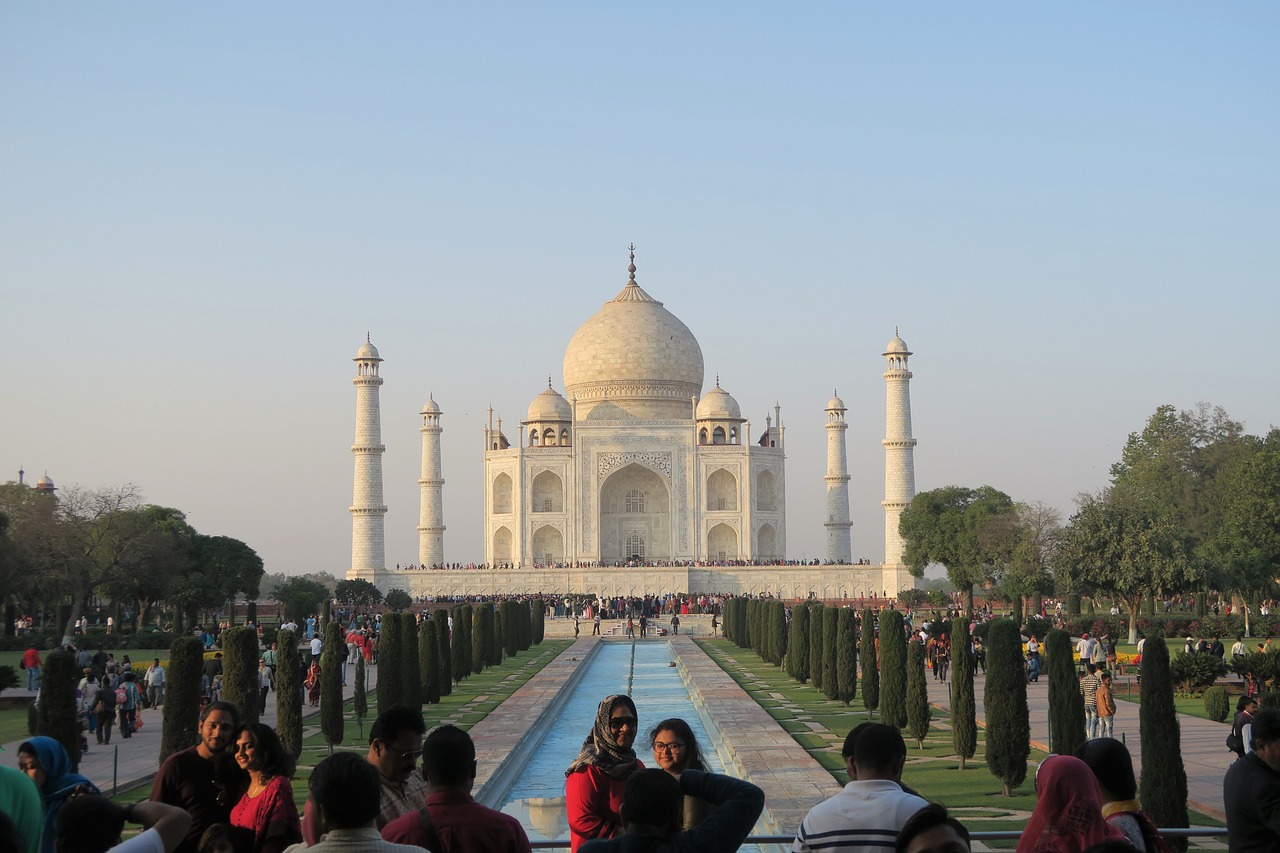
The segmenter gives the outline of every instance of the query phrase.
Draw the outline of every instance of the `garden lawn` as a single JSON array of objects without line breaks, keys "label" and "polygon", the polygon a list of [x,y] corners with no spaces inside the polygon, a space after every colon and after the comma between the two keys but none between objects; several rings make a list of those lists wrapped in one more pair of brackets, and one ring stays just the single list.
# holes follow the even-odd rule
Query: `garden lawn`
[{"label": "garden lawn", "polygon": [[[1034,749],[1030,752],[1026,780],[1006,799],[1000,781],[988,771],[984,760],[985,730],[979,725],[976,752],[962,773],[953,750],[947,714],[935,707],[929,732],[922,747],[907,736],[907,759],[902,781],[928,800],[943,803],[972,831],[1023,830],[1035,804],[1034,769],[1047,755]],[[752,650],[738,648],[729,639],[699,639],[697,643],[842,785],[849,781],[840,752],[845,735],[855,726],[870,719],[880,721],[879,715],[869,713],[861,704],[861,690],[849,706],[828,699],[810,683],[798,684],[781,668],[764,661]],[[1193,811],[1191,824],[1221,827],[1220,822]],[[1013,848],[1016,842],[991,842],[992,847]]]}]

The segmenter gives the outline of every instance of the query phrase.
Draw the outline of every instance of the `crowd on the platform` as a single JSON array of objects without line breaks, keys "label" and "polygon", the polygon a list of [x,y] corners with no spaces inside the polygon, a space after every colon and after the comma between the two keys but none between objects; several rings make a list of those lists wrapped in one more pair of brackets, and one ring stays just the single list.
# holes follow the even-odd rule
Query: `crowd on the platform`
[{"label": "crowd on the platform", "polygon": [[[788,560],[776,558],[743,560],[739,559],[704,560],[643,560],[637,559],[606,561],[559,561],[545,562],[534,560],[531,564],[532,569],[589,569],[612,568],[703,568],[726,567],[766,567],[781,566],[796,567],[830,565],[844,565],[844,563],[814,559],[810,560]],[[495,563],[456,563],[430,564],[410,562],[396,564],[395,569],[399,571],[474,570],[516,570],[526,568],[522,562],[500,561]],[[861,557],[851,565],[871,565],[871,560]]]}]

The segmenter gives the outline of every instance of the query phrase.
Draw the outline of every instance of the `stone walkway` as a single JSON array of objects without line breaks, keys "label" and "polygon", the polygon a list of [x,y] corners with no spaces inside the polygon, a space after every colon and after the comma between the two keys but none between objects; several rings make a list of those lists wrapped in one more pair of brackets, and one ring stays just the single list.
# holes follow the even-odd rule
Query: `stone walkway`
[{"label": "stone walkway", "polygon": [[[1188,803],[1193,809],[1224,820],[1222,778],[1235,756],[1223,745],[1230,726],[1179,713],[1182,757],[1188,780]],[[1117,710],[1114,726],[1114,737],[1124,740],[1132,756],[1136,773],[1141,771],[1141,744],[1139,736],[1139,705],[1119,698],[1126,694],[1127,676],[1118,680],[1115,691]],[[1028,704],[1032,744],[1039,749],[1049,751],[1048,678],[1043,676],[1037,683],[1028,684]],[[930,703],[949,711],[948,685],[934,680],[930,675],[928,682]],[[983,698],[985,678],[980,671],[975,678],[976,715],[980,723],[984,720]]]}]

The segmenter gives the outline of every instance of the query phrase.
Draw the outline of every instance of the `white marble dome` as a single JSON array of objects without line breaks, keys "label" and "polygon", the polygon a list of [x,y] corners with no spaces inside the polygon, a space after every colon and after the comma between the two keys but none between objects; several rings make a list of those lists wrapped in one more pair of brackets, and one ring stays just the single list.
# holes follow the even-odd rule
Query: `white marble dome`
[{"label": "white marble dome", "polygon": [[376,360],[381,361],[379,353],[376,347],[368,341],[361,345],[354,360]]},{"label": "white marble dome", "polygon": [[563,371],[567,396],[579,400],[579,417],[585,417],[596,404],[608,401],[620,413],[636,418],[689,418],[691,399],[699,395],[703,384],[704,366],[700,345],[688,327],[631,280],[622,291],[582,325],[573,336],[564,354]]},{"label": "white marble dome", "polygon": [[526,422],[567,421],[571,420],[571,409],[567,400],[550,386],[533,399],[528,409]]},{"label": "white marble dome", "polygon": [[740,407],[736,400],[728,393],[722,389],[717,381],[717,385],[706,393],[699,402],[696,408],[696,419],[701,420],[729,420],[738,421],[742,420]]},{"label": "white marble dome", "polygon": [[826,406],[826,410],[846,410],[846,406],[838,396],[833,394],[833,397],[828,402]]},{"label": "white marble dome", "polygon": [[895,329],[895,335],[886,346],[886,351],[881,354],[887,356],[894,354],[900,354],[911,355],[905,342],[898,334]]},{"label": "white marble dome", "polygon": [[442,410],[431,395],[419,413],[425,415],[430,414],[442,414]]}]

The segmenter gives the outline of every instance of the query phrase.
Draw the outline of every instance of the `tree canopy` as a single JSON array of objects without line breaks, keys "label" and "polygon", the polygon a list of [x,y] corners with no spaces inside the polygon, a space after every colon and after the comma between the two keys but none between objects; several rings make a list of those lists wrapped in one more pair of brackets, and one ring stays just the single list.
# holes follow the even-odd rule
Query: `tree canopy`
[{"label": "tree canopy", "polygon": [[374,584],[362,578],[339,581],[336,585],[333,597],[340,603],[351,606],[373,606],[382,602],[383,596]]}]

